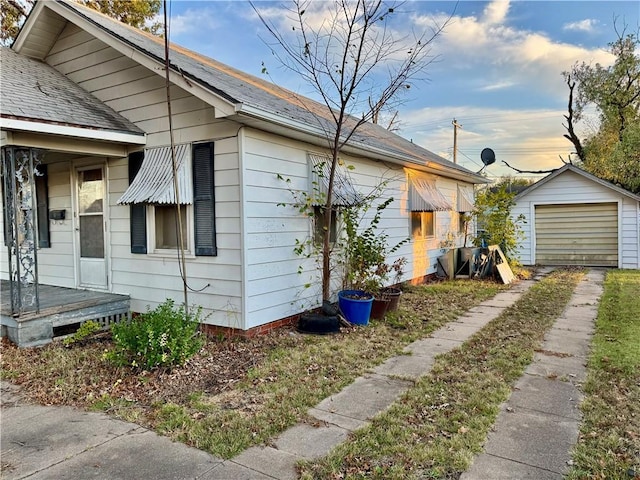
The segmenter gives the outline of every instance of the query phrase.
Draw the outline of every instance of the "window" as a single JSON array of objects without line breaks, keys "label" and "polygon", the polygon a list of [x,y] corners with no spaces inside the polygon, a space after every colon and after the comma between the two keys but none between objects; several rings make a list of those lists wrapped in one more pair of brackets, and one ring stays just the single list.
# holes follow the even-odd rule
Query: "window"
[{"label": "window", "polygon": [[435,216],[434,212],[428,211],[423,212],[411,212],[411,234],[414,239],[433,237],[435,230]]},{"label": "window", "polygon": [[[170,249],[178,249],[180,245],[178,233],[178,210],[175,205],[155,205],[153,215],[155,226],[155,250]],[[188,226],[187,207],[181,204],[180,211],[182,226],[182,236],[185,250],[190,250],[190,238],[188,234]]]},{"label": "window", "polygon": [[[321,245],[323,242],[324,237],[325,213],[325,208],[320,206],[314,206],[314,217],[315,221],[314,226],[314,240],[316,244]],[[330,243],[335,243],[337,236],[337,218],[339,213],[337,208],[332,208],[333,213],[331,218],[330,231]]]}]

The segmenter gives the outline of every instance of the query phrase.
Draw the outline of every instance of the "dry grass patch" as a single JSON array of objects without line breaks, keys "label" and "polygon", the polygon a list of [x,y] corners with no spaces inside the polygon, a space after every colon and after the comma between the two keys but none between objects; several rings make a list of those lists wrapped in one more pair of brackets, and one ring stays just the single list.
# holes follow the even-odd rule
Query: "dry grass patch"
[{"label": "dry grass patch", "polygon": [[338,446],[326,458],[301,464],[302,479],[395,479],[458,478],[462,471],[467,469],[473,456],[481,451],[486,436],[497,416],[500,404],[509,397],[512,385],[522,374],[525,368],[533,359],[534,351],[541,343],[545,333],[565,308],[577,283],[584,276],[582,271],[573,270],[554,272],[536,284],[519,300],[460,347],[437,357],[431,373],[421,379],[398,401],[386,411],[375,418],[370,425],[355,432],[350,440]]},{"label": "dry grass patch", "polygon": [[111,348],[109,335],[103,335],[86,344],[67,349],[57,342],[38,349],[19,349],[2,342],[2,377],[22,386],[29,399],[44,404],[63,404],[102,410],[149,427],[159,432],[224,458],[230,458],[250,446],[265,443],[288,427],[305,418],[306,411],[326,397],[339,391],[360,375],[401,351],[405,345],[428,334],[505,287],[489,282],[455,281],[409,288],[401,300],[401,310],[384,321],[372,322],[367,328],[355,327],[330,336],[308,336],[286,328],[252,340],[209,341],[199,353],[182,367],[148,372],[114,367],[103,358],[104,350]]}]

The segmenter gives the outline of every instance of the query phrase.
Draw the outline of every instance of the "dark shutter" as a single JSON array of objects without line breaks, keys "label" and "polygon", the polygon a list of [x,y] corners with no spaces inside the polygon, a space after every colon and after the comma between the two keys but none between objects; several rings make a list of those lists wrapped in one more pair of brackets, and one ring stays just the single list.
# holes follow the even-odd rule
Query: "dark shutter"
[{"label": "dark shutter", "polygon": [[[130,204],[130,227],[131,249],[131,253],[143,254],[147,253],[146,211],[146,204]],[[129,184],[131,184],[141,167],[144,157],[144,151],[134,152],[129,154]]]},{"label": "dark shutter", "polygon": [[192,167],[194,196],[195,250],[196,256],[217,256],[215,218],[214,173],[214,143],[205,143],[194,145]]},{"label": "dark shutter", "polygon": [[35,175],[36,198],[37,218],[38,244],[39,248],[51,248],[48,212],[48,172],[47,165],[40,165],[36,168],[37,172]]}]

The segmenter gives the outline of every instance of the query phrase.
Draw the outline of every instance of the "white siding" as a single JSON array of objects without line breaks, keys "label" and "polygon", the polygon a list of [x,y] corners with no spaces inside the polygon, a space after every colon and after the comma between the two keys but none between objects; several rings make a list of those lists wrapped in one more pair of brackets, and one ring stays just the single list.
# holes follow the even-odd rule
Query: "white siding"
[{"label": "white siding", "polygon": [[512,212],[514,218],[522,213],[526,218],[526,223],[523,227],[525,239],[519,250],[518,258],[525,265],[535,264],[535,227],[534,210],[536,205],[601,203],[618,202],[619,233],[620,259],[619,266],[623,268],[640,268],[639,257],[640,245],[638,232],[640,217],[638,213],[639,203],[630,198],[572,171],[568,170],[519,199]]},{"label": "white siding", "polygon": [[[189,304],[202,306],[207,317],[204,322],[243,329],[240,224],[240,199],[237,124],[224,120],[216,120],[213,108],[181,88],[171,86],[174,139],[176,143],[215,141],[215,176],[216,220],[218,255],[214,257],[187,257],[188,286],[201,292],[189,292]],[[147,133],[147,148],[166,146],[170,143],[164,82],[161,71],[151,71],[141,66],[69,22],[45,60],[50,64],[134,123]],[[112,158],[107,161],[108,169],[110,260],[110,288],[113,292],[131,295],[133,311],[145,311],[148,306],[153,307],[169,297],[181,303],[183,288],[175,255],[130,254],[129,207],[116,204],[128,185],[127,158]]]},{"label": "white siding", "polygon": [[[321,153],[320,148],[249,129],[243,138],[243,170],[246,253],[246,307],[248,328],[286,317],[317,305],[320,297],[320,270],[316,261],[295,255],[294,250],[296,239],[303,241],[311,235],[311,221],[291,206],[284,207],[277,204],[291,204],[293,200],[289,189],[309,190],[308,152]],[[389,244],[394,245],[410,235],[409,215],[407,209],[407,183],[405,171],[399,167],[386,166],[378,162],[342,156],[347,165],[353,165],[350,175],[357,189],[367,194],[384,179],[389,181],[381,201],[389,197],[395,198],[384,212],[379,228],[389,235]],[[436,212],[436,238],[412,241],[404,245],[392,260],[403,256],[408,259],[403,280],[420,277],[436,272],[436,258],[442,254],[441,242],[451,231],[458,246],[462,246],[462,235],[458,233],[458,218],[456,212]],[[456,206],[457,182],[439,177],[436,187]],[[277,173],[290,180],[289,184],[277,178]],[[302,274],[297,273],[299,266],[304,270]],[[334,282],[337,290],[340,282]],[[306,288],[307,282],[313,286]]]}]

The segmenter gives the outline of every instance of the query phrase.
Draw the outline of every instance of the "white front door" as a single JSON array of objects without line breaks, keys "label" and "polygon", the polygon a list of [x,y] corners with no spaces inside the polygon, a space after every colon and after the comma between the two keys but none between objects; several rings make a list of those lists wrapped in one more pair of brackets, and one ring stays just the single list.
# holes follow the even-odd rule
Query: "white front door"
[{"label": "white front door", "polygon": [[107,288],[106,241],[106,195],[104,167],[102,166],[76,168],[76,204],[77,208],[76,227],[76,250],[78,257],[78,284],[82,287],[96,288],[103,289]]}]

